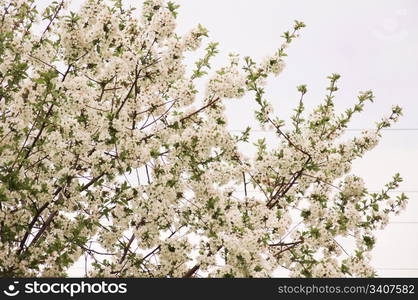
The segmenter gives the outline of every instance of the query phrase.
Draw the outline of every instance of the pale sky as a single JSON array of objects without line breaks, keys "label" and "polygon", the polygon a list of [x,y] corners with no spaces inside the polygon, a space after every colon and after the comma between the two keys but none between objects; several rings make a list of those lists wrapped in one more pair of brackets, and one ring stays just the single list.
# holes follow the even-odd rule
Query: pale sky
[{"label": "pale sky", "polygon": [[[401,130],[385,131],[380,145],[355,164],[352,172],[364,178],[370,190],[380,189],[397,171],[405,178],[400,190],[409,191],[410,203],[400,216],[392,219],[385,231],[378,234],[377,245],[373,253],[375,266],[380,276],[393,277],[411,276],[418,277],[418,261],[416,257],[418,250],[418,181],[415,174],[418,166],[418,0],[369,0],[365,1],[305,0],[292,1],[288,0],[176,0],[181,6],[178,17],[178,32],[185,32],[200,23],[210,30],[210,40],[219,42],[221,52],[215,60],[215,66],[220,66],[226,59],[228,53],[233,52],[259,59],[274,52],[281,43],[280,34],[292,26],[295,19],[305,22],[307,26],[302,32],[301,37],[293,42],[288,50],[287,67],[279,78],[272,79],[267,90],[268,97],[274,104],[276,113],[285,120],[298,101],[297,84],[307,84],[309,91],[305,98],[308,109],[319,104],[323,98],[327,84],[326,76],[334,72],[342,75],[336,100],[337,110],[343,110],[354,103],[358,91],[372,89],[376,95],[375,104],[367,104],[365,112],[355,118],[349,127],[357,129],[373,127],[374,123],[390,111],[392,105],[397,104],[404,108],[404,116],[395,127]],[[255,123],[252,110],[255,102],[248,98],[231,101],[228,105],[229,125],[231,129],[236,130]],[[124,1],[140,8],[142,1]],[[82,1],[76,0],[73,4],[75,8]],[[273,138],[272,134],[258,133],[268,137]],[[349,135],[358,134],[350,131]]]},{"label": "pale sky", "polygon": [[[377,0],[360,1],[306,0],[302,1],[254,0],[227,1],[223,0],[200,1],[180,0],[181,7],[179,11],[179,31],[185,31],[197,23],[201,23],[209,29],[211,39],[220,43],[221,55],[225,57],[228,52],[234,52],[260,59],[274,51],[281,42],[280,35],[292,25],[293,19],[301,20],[307,24],[301,35],[288,49],[287,67],[279,78],[272,79],[268,89],[269,98],[274,104],[276,112],[283,118],[289,115],[299,97],[295,87],[300,84],[307,84],[309,92],[306,96],[306,105],[311,108],[321,102],[327,85],[326,76],[334,72],[342,74],[336,99],[337,107],[341,111],[354,102],[358,91],[372,89],[376,97],[374,104],[367,105],[365,112],[355,118],[350,128],[369,128],[396,103],[404,108],[404,116],[394,128],[416,128],[417,130],[385,131],[379,146],[355,163],[353,173],[363,176],[370,190],[380,189],[398,171],[405,179],[400,189],[407,192],[410,200],[406,210],[400,216],[393,218],[385,231],[378,234],[376,247],[373,252],[374,264],[380,276],[418,276],[418,261],[416,257],[418,250],[418,181],[415,174],[418,166],[418,1],[410,0],[399,1]],[[229,104],[230,128],[235,129],[243,128],[243,119],[252,124],[252,111],[247,108],[253,104],[249,98]],[[274,134],[266,134],[267,138],[273,139]],[[353,135],[359,132],[349,132]]]}]

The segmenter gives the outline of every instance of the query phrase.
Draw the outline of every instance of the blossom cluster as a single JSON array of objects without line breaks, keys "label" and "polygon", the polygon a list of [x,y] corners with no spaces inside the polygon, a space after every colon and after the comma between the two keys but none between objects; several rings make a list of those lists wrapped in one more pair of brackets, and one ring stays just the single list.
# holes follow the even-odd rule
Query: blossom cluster
[{"label": "blossom cluster", "polygon": [[[209,32],[200,24],[182,36],[176,33],[177,4],[160,0],[145,0],[139,17],[120,1],[86,0],[78,12],[70,11],[68,0],[54,1],[39,13],[35,1],[1,1],[0,49],[0,276],[64,276],[80,258],[88,261],[86,276],[135,277],[269,277],[279,268],[287,268],[292,276],[320,277],[327,276],[375,276],[370,264],[370,253],[375,242],[374,231],[388,224],[388,216],[405,208],[407,197],[402,194],[394,200],[389,194],[402,180],[398,174],[378,193],[369,193],[362,178],[350,174],[352,162],[377,145],[382,130],[397,121],[402,112],[398,106],[372,130],[344,141],[344,130],[354,114],[360,112],[373,95],[370,91],[360,93],[356,104],[340,116],[333,108],[339,75],[332,73],[324,102],[307,115],[304,110],[303,97],[307,92],[306,86],[298,86],[301,97],[290,128],[274,114],[271,104],[263,93],[269,75],[278,75],[284,70],[286,50],[305,25],[297,20],[291,31],[283,33],[284,42],[277,51],[260,63],[231,53],[228,65],[212,72],[210,62],[217,53],[217,43],[209,43],[191,75],[184,61],[188,52],[199,50]],[[264,140],[257,141],[255,156],[244,155],[239,148],[242,143],[250,145],[250,128],[237,137],[228,131],[225,102],[240,98],[250,94],[258,105],[255,115],[260,125],[274,130],[278,144],[269,148]],[[352,247],[346,249],[337,241],[341,238],[352,239]],[[197,93],[201,82],[207,84],[204,93]]]}]

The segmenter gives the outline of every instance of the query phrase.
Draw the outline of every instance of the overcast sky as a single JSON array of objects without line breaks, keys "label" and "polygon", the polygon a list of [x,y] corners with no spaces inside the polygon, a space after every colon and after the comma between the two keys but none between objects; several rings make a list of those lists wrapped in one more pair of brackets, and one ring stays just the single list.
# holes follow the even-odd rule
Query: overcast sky
[{"label": "overcast sky", "polygon": [[[376,97],[374,104],[366,106],[366,111],[354,119],[351,128],[369,128],[384,114],[388,113],[393,104],[398,104],[404,108],[404,116],[394,128],[418,128],[418,1],[411,0],[397,1],[370,0],[366,1],[339,1],[327,0],[309,1],[248,0],[232,1],[220,0],[200,1],[182,0],[176,2],[181,4],[178,29],[181,33],[199,22],[209,28],[211,40],[220,42],[221,56],[233,51],[260,59],[274,51],[281,42],[280,35],[291,26],[294,19],[303,21],[308,25],[288,50],[287,67],[279,78],[271,80],[268,90],[269,99],[273,102],[277,113],[283,118],[289,115],[299,97],[295,87],[300,84],[307,84],[309,92],[306,96],[306,105],[311,108],[322,101],[327,83],[326,76],[334,72],[342,75],[336,100],[338,109],[342,110],[355,102],[358,91],[372,89]],[[400,172],[405,180],[400,189],[410,191],[418,191],[418,181],[415,174],[418,169],[418,130],[385,131],[380,145],[355,164],[353,172],[364,177],[370,190],[380,189],[395,172]],[[418,261],[415,256],[418,251],[418,192],[407,194],[411,199],[406,211],[394,219],[385,231],[378,234],[377,246],[373,253],[375,266],[381,276],[418,276]],[[230,127],[234,129],[243,128],[243,119],[251,123],[252,113],[247,107],[253,103],[249,98],[229,104]],[[359,132],[350,132],[351,136]]]}]

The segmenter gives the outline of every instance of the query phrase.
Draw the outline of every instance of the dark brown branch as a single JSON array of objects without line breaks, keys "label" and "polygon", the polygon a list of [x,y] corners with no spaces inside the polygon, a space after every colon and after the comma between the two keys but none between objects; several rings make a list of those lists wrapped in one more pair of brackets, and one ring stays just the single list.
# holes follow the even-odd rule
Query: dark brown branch
[{"label": "dark brown branch", "polygon": [[112,253],[102,252],[86,247],[82,245],[77,244],[77,246],[78,246],[87,252],[91,255],[92,255],[92,253],[99,255],[103,255],[112,256],[116,255],[116,253]]},{"label": "dark brown branch", "polygon": [[290,181],[282,191],[281,187],[275,194],[267,203],[267,207],[271,209],[272,208],[277,204],[278,200],[286,194],[295,183],[302,175],[305,167],[311,160],[311,159],[310,155],[309,157],[304,164],[300,170],[294,174],[293,175],[291,180]]},{"label": "dark brown branch", "polygon": [[211,106],[220,100],[221,98],[218,97],[213,100],[209,101],[208,104],[205,105],[199,109],[188,115],[180,119],[179,121],[182,122],[188,119],[189,119],[195,115],[199,113],[205,109]]},{"label": "dark brown branch", "polygon": [[[221,99],[219,97],[209,102],[208,103],[197,110],[184,117],[179,120],[179,122],[183,122],[204,110],[205,109],[211,106]],[[150,134],[141,139],[141,141],[142,141],[146,140],[154,136],[156,134]],[[169,125],[162,129],[165,129],[171,125]]]},{"label": "dark brown branch", "polygon": [[268,117],[268,121],[276,128],[277,132],[281,135],[287,140],[290,145],[296,149],[309,157],[311,157],[311,155],[307,152],[305,151],[293,142],[291,140],[280,128],[274,121],[269,118]]},{"label": "dark brown branch", "polygon": [[44,223],[43,225],[29,245],[28,248],[32,245],[35,244],[42,235],[46,230],[49,226],[53,219],[58,213],[58,211],[55,211],[50,214],[48,218]]},{"label": "dark brown branch", "polygon": [[58,15],[58,14],[62,8],[64,3],[64,1],[61,1],[61,2],[56,10],[54,14],[50,20],[50,21],[45,29],[42,34],[39,42],[41,43],[43,41],[44,37],[44,36],[49,29],[53,22],[56,18]]},{"label": "dark brown branch", "polygon": [[123,263],[123,262],[125,259],[130,247],[133,242],[135,238],[135,234],[132,234],[132,235],[127,245],[124,249],[123,255],[122,256],[119,262],[119,263]]},{"label": "dark brown branch", "polygon": [[46,62],[41,59],[30,54],[26,54],[30,57],[40,62],[53,69],[58,73],[63,76],[64,76],[64,73],[60,72],[56,67]]},{"label": "dark brown branch", "polygon": [[[155,253],[155,252],[160,250],[161,249],[161,245],[159,245],[156,247],[146,255],[142,258],[142,262],[146,260],[149,257]],[[111,274],[120,274],[124,269],[126,265],[129,261],[130,260],[126,260],[120,270],[116,271],[112,271]],[[171,238],[174,235],[182,228],[182,226],[180,227],[170,234],[170,235],[167,239]]]},{"label": "dark brown branch", "polygon": [[[199,270],[200,266],[200,264],[196,264],[183,275],[183,278],[190,278]],[[211,256],[215,254],[220,250],[222,249],[223,245],[222,245],[218,247],[215,252],[210,251],[207,255],[207,256]]]},{"label": "dark brown branch", "polygon": [[147,124],[144,124],[141,128],[141,130],[146,128],[152,125],[160,120],[166,116],[166,115],[172,108],[176,102],[174,100],[171,105],[166,110],[166,111],[161,114],[158,118],[154,119],[151,123]]},{"label": "dark brown branch", "polygon": [[303,239],[301,240],[300,240],[296,242],[292,243],[288,243],[286,247],[282,248],[281,249],[277,254],[276,252],[276,256],[280,256],[281,254],[294,248],[302,243],[303,243]]},{"label": "dark brown branch", "polygon": [[183,275],[183,278],[191,278],[197,271],[200,267],[200,264],[197,264],[194,266]]},{"label": "dark brown branch", "polygon": [[47,202],[42,206],[37,211],[31,222],[28,226],[28,228],[20,244],[18,252],[18,256],[21,253],[31,232],[33,227],[38,220],[39,217],[42,213],[48,206],[51,203]]},{"label": "dark brown branch", "polygon": [[267,246],[274,247],[279,247],[277,246],[282,247],[292,245],[299,244],[303,242],[303,239],[293,242],[286,243],[282,242],[274,243],[275,244],[270,244]]},{"label": "dark brown branch", "polygon": [[146,173],[147,177],[147,180],[148,184],[152,184],[151,183],[149,172],[148,166],[149,165],[145,164]]},{"label": "dark brown branch", "polygon": [[[120,264],[124,261],[131,246],[131,245],[135,239],[135,234],[132,234],[132,235],[128,243],[124,249],[123,255],[122,256],[119,262]],[[140,222],[136,225],[136,229],[137,229],[141,226],[146,224],[145,219],[142,219],[141,222]]]},{"label": "dark brown branch", "polygon": [[50,115],[54,106],[54,104],[51,104],[45,116],[45,119],[41,126],[37,135],[26,153],[24,157],[24,159],[27,159],[29,156],[43,132],[47,124],[47,120],[46,120]]},{"label": "dark brown branch", "polygon": [[243,172],[243,177],[244,189],[245,197],[247,197],[247,184],[246,179],[245,172]]},{"label": "dark brown branch", "polygon": [[139,74],[144,70],[149,67],[155,64],[159,61],[159,59],[155,59],[154,61],[145,66],[140,69],[138,69],[138,64],[136,65],[135,70],[135,77],[133,82],[130,87],[128,92],[125,97],[120,106],[117,110],[115,114],[116,117],[118,117],[120,112],[126,103],[129,98],[132,91],[134,91],[136,97],[137,89],[137,83],[139,78],[140,78]]},{"label": "dark brown branch", "polygon": [[122,103],[118,109],[117,110],[115,114],[116,117],[118,117],[120,112],[126,103],[129,98],[129,97],[137,83],[139,76],[139,72],[140,74],[141,70],[138,71],[138,65],[136,65],[135,70],[135,78],[127,94],[122,102]]},{"label": "dark brown branch", "polygon": [[93,178],[87,183],[85,185],[81,187],[80,191],[83,191],[87,189],[96,182],[102,177],[105,175],[105,172],[102,172],[101,174]]},{"label": "dark brown branch", "polygon": [[319,177],[304,173],[303,173],[300,175],[310,177],[315,179],[319,182],[323,183],[332,187],[340,191],[342,190],[339,187],[332,184],[323,180],[320,178]]}]

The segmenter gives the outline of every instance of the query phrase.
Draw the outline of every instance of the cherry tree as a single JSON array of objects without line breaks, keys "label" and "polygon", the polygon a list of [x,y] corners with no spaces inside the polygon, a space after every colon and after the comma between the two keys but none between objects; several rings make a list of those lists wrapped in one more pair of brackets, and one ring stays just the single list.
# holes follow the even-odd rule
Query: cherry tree
[{"label": "cherry tree", "polygon": [[[276,52],[261,62],[231,54],[228,63],[218,70],[211,70],[211,60],[218,52],[216,43],[205,41],[203,55],[191,68],[183,63],[187,53],[200,49],[209,32],[200,24],[183,36],[175,32],[178,5],[161,0],[146,0],[139,14],[119,1],[86,0],[77,12],[69,10],[69,1],[55,1],[39,12],[34,0],[1,1],[0,54],[0,276],[66,276],[68,269],[78,261],[88,259],[85,276],[130,277],[270,277],[280,268],[288,269],[292,277],[313,277],[376,276],[369,259],[375,241],[374,232],[385,227],[391,214],[396,214],[406,206],[407,197],[403,194],[393,199],[389,194],[402,180],[398,173],[380,192],[372,193],[366,189],[363,179],[351,173],[351,164],[378,144],[382,129],[391,126],[401,114],[401,108],[397,106],[371,130],[364,131],[354,138],[345,138],[344,133],[353,115],[361,112],[367,102],[373,102],[372,91],[361,92],[353,106],[342,113],[335,112],[334,103],[339,74],[331,74],[324,101],[311,112],[305,111],[304,99],[308,87],[299,85],[300,99],[288,125],[275,113],[264,93],[267,77],[280,75],[285,66],[286,49],[298,35],[305,24],[296,20],[291,30],[283,34],[283,43]],[[252,145],[250,127],[237,136],[228,130],[225,103],[244,96],[250,94],[258,105],[255,116],[260,126],[275,133],[277,145],[271,146],[261,138],[255,143],[255,155],[241,152],[241,145]],[[352,240],[349,247],[341,245],[340,239]],[[205,90],[197,90],[201,82],[206,84]]]}]

